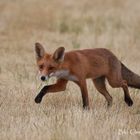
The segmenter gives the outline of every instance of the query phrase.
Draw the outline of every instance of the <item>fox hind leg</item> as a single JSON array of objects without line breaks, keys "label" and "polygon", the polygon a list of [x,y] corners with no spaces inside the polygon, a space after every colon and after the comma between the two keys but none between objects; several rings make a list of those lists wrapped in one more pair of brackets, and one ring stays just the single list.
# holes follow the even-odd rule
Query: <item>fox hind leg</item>
[{"label": "fox hind leg", "polygon": [[122,88],[124,92],[124,100],[128,106],[132,106],[133,104],[133,102],[130,96],[128,88],[127,81],[122,79],[122,76],[120,72],[119,74],[116,70],[115,72],[112,73],[114,74],[110,74],[107,78],[110,85],[114,88],[122,87]]},{"label": "fox hind leg", "polygon": [[112,98],[108,91],[107,91],[105,83],[105,77],[104,76],[96,79],[93,79],[93,82],[97,90],[106,98],[108,105],[109,106],[107,107],[112,106]]},{"label": "fox hind leg", "polygon": [[130,96],[128,89],[127,83],[124,79],[122,86],[124,93],[124,99],[126,103],[128,106],[132,106],[133,104],[133,102]]}]

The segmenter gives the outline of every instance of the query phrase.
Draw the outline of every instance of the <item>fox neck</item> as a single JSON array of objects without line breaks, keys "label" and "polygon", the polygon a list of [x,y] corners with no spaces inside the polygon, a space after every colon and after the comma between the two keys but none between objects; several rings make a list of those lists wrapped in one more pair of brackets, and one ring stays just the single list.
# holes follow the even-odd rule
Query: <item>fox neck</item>
[{"label": "fox neck", "polygon": [[72,81],[78,81],[78,79],[75,75],[71,74],[69,70],[61,69],[63,70],[57,70],[57,71],[53,73],[52,72],[50,76],[54,76],[58,78],[56,79],[62,79],[60,78]]}]

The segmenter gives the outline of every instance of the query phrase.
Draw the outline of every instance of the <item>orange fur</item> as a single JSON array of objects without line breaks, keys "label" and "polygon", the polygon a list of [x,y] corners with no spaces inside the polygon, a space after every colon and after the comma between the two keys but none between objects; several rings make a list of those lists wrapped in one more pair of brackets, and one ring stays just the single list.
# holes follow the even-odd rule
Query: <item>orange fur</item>
[{"label": "orange fur", "polygon": [[[93,82],[96,88],[106,99],[109,105],[113,104],[112,103],[112,98],[106,88],[105,81],[105,79],[107,79],[109,83],[113,88],[117,88],[120,87],[123,89],[125,102],[130,106],[134,103],[133,102],[129,95],[128,86],[134,87],[136,88],[140,87],[140,77],[129,70],[123,65],[113,53],[106,49],[102,48],[79,50],[77,50],[68,52],[64,52],[65,48],[61,47],[56,50],[54,54],[50,54],[46,53],[43,51],[43,47],[41,44],[37,43],[36,45],[37,61],[41,74],[45,76],[48,75],[52,74],[56,75],[56,71],[59,75],[59,78],[56,84],[47,86],[45,86],[37,96],[35,99],[35,103],[40,103],[44,95],[49,92],[52,92],[65,91],[68,80],[72,80],[74,82],[80,87],[83,101],[83,107],[85,108],[89,108],[89,103],[87,87],[86,80],[88,78],[92,79]],[[40,54],[40,53],[42,49],[43,54]],[[132,79],[133,83],[131,81]],[[60,74],[61,71],[61,76]]]}]

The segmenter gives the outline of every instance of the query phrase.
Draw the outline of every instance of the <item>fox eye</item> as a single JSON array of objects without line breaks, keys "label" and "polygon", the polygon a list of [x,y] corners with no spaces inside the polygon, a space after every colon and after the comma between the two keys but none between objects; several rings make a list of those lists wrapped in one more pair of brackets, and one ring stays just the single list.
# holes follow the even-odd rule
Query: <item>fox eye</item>
[{"label": "fox eye", "polygon": [[52,70],[56,67],[51,66],[50,65],[49,70]]},{"label": "fox eye", "polygon": [[42,64],[43,65],[39,65],[39,69],[43,69],[44,65]]}]

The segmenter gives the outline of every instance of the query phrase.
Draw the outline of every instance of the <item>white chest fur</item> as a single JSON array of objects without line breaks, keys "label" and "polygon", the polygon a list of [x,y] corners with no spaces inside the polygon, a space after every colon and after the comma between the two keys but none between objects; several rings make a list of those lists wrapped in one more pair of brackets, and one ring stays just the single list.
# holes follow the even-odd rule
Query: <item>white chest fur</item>
[{"label": "white chest fur", "polygon": [[59,70],[55,72],[50,74],[50,77],[53,76],[57,77],[58,79],[63,78],[67,80],[74,81],[78,81],[78,79],[75,75],[69,74],[71,73],[67,70]]}]

